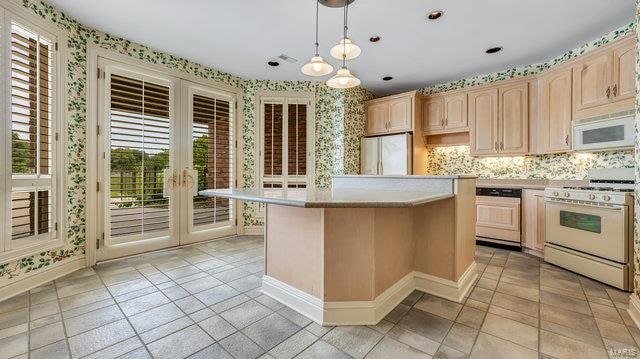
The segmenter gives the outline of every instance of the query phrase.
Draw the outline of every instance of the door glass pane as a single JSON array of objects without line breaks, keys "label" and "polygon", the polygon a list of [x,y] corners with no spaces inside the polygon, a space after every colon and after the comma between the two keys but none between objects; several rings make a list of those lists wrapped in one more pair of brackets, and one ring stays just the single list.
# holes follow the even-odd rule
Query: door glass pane
[{"label": "door glass pane", "polygon": [[263,140],[264,146],[264,166],[263,170],[264,178],[263,180],[265,188],[273,188],[282,186],[283,164],[282,162],[283,158],[283,104],[264,104],[264,136]]},{"label": "door glass pane", "polygon": [[170,126],[170,95],[168,87],[118,75],[111,75],[111,102],[109,119],[110,125],[110,147],[111,151],[110,176],[111,183],[109,211],[112,237],[131,235],[141,236],[148,232],[167,230],[170,224],[169,213],[169,198],[163,197],[164,170],[169,168]]},{"label": "door glass pane", "polygon": [[566,227],[582,230],[595,233],[601,233],[602,226],[601,221],[601,217],[595,215],[565,211],[560,210],[560,225]]},{"label": "door glass pane", "polygon": [[[197,173],[197,190],[231,188],[232,178],[232,135],[231,106],[230,102],[206,96],[194,95],[192,100],[193,110],[193,126],[192,130],[193,152],[192,162],[194,169]],[[193,226],[231,221],[232,216],[232,203],[229,199],[221,198],[210,198],[197,195],[193,198]]]}]

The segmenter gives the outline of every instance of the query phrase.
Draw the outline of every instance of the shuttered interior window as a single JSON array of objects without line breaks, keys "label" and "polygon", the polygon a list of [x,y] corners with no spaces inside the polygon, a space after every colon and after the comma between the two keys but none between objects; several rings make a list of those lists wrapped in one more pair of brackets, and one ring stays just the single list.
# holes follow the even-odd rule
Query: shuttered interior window
[{"label": "shuttered interior window", "polygon": [[167,230],[170,224],[169,199],[163,196],[164,170],[169,167],[170,133],[170,87],[124,76],[113,74],[110,77],[110,113],[109,118],[111,155],[110,184],[110,224],[112,237],[133,235],[142,236],[146,233]]},{"label": "shuttered interior window", "polygon": [[307,127],[307,117],[308,105],[304,103],[292,103],[285,101],[285,103],[264,103],[262,111],[264,123],[263,138],[263,165],[262,180],[264,188],[305,188],[307,181],[307,150],[308,144]]},{"label": "shuttered interior window", "polygon": [[[193,95],[192,100],[193,127],[192,131],[193,137],[193,167],[198,173],[198,191],[206,189],[212,189],[231,188],[232,178],[232,147],[233,136],[231,105],[229,101],[201,95]],[[219,223],[231,220],[232,203],[229,199],[219,198],[209,198],[196,195],[193,199],[193,225],[201,225]]]},{"label": "shuttered interior window", "polygon": [[54,203],[55,199],[53,187],[54,181],[54,135],[53,130],[54,40],[46,38],[22,24],[12,21],[10,31],[10,66],[11,158],[12,188],[11,197],[11,240],[30,238],[51,238],[54,225]]}]

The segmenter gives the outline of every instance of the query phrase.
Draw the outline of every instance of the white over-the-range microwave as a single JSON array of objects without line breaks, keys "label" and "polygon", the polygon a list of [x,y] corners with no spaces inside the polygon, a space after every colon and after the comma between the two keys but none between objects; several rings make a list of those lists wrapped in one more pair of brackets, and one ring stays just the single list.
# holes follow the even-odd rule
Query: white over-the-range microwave
[{"label": "white over-the-range microwave", "polygon": [[634,137],[635,115],[635,111],[626,111],[620,113],[573,121],[573,150],[578,151],[587,151],[608,150],[634,148]]}]

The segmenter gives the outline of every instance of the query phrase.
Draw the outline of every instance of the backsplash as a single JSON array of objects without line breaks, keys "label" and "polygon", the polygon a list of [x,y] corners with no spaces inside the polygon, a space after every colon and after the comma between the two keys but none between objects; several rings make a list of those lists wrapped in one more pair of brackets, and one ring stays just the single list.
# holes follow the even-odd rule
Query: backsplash
[{"label": "backsplash", "polygon": [[501,157],[494,157],[478,158],[469,156],[469,146],[455,146],[436,148],[429,150],[427,160],[427,173],[437,175],[448,175],[471,174],[476,175],[480,178],[493,179],[542,179],[565,180],[584,179],[589,168],[612,168],[635,167],[633,150],[586,153],[556,154],[531,156]]}]

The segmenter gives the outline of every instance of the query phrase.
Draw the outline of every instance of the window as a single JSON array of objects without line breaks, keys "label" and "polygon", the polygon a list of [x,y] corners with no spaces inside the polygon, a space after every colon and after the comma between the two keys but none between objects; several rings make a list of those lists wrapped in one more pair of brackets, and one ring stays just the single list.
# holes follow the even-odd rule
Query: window
[{"label": "window", "polygon": [[0,186],[0,197],[3,201],[0,241],[0,260],[9,260],[18,256],[49,249],[51,245],[60,245],[59,236],[62,212],[60,208],[61,180],[58,176],[61,157],[58,152],[61,148],[59,130],[57,97],[59,55],[57,51],[57,36],[0,7],[4,27],[9,33],[8,38],[0,40],[3,56],[0,63],[4,64],[2,74],[9,77],[8,81],[2,81],[8,94],[8,101],[2,110],[6,115],[0,121],[8,131],[0,140],[7,154],[0,158],[0,173],[6,173],[5,180]]},{"label": "window", "polygon": [[260,102],[261,106],[260,141],[261,145],[260,156],[261,162],[260,171],[261,187],[266,188],[305,188],[313,186],[313,162],[314,128],[312,118],[312,99],[295,97],[263,97]]}]

